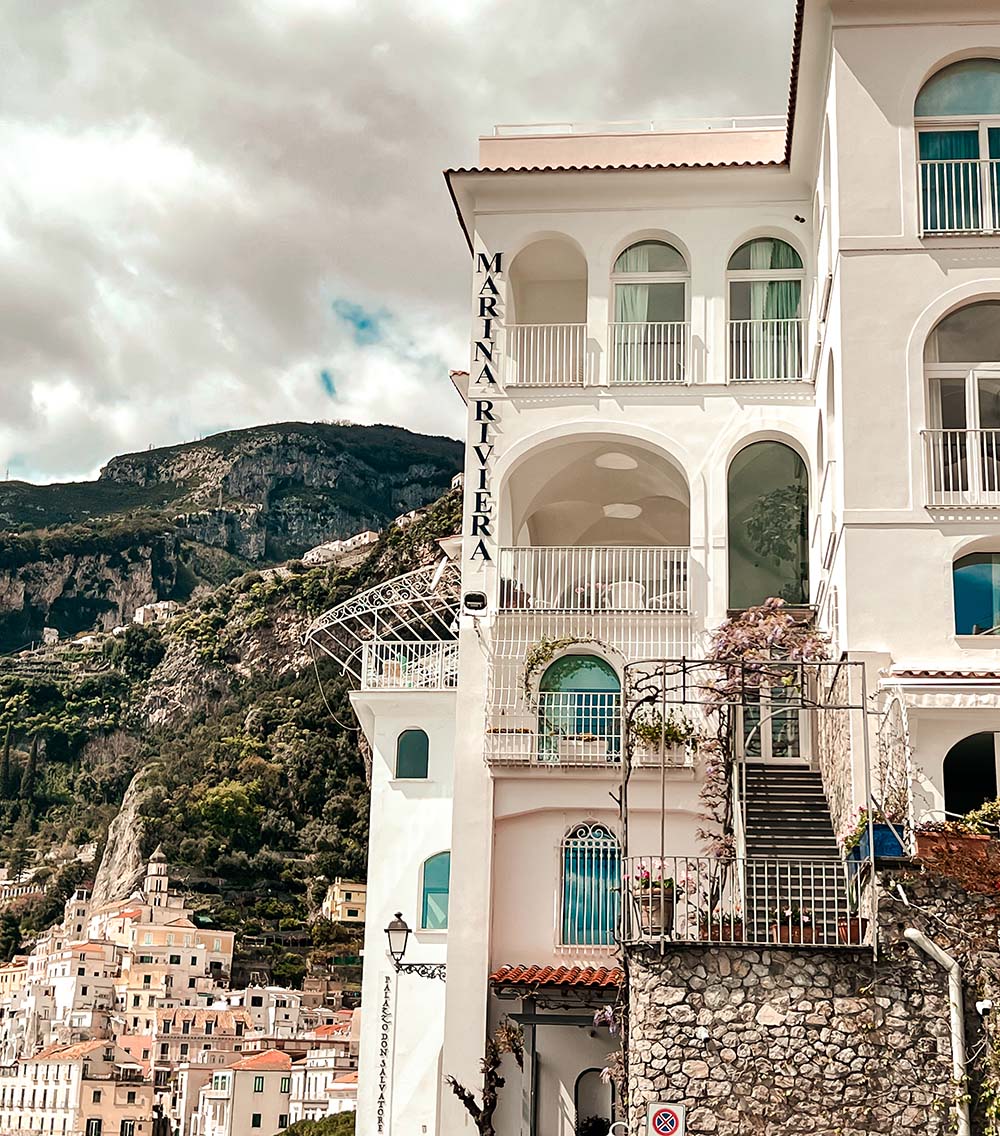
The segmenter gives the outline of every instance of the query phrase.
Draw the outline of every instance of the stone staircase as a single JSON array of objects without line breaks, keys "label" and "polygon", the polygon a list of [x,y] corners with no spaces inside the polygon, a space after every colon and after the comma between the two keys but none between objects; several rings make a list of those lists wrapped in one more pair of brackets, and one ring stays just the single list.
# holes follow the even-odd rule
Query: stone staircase
[{"label": "stone staircase", "polygon": [[[849,912],[846,880],[819,772],[802,765],[745,764],[745,824],[747,867],[745,920],[756,941],[767,941],[774,910],[784,903],[811,913],[812,938],[816,943],[833,945],[838,942],[837,920]],[[799,928],[797,919],[792,925]]]}]

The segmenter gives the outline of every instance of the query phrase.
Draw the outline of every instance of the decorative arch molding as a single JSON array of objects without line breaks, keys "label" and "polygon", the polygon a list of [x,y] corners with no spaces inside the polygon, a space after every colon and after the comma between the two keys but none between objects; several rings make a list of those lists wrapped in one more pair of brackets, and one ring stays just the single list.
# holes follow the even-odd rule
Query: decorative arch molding
[{"label": "decorative arch molding", "polygon": [[727,272],[729,263],[734,253],[745,244],[751,241],[761,239],[775,239],[785,242],[797,252],[802,262],[804,275],[809,276],[813,263],[813,257],[810,250],[798,234],[779,225],[767,224],[743,231],[726,249],[723,259],[723,270]]},{"label": "decorative arch molding", "polygon": [[504,271],[508,274],[518,255],[529,247],[542,241],[554,240],[563,242],[571,246],[581,257],[586,265],[588,261],[587,252],[578,239],[565,231],[555,230],[536,230],[521,237],[507,248],[499,250],[503,253],[505,261]]},{"label": "decorative arch molding", "polygon": [[[597,443],[612,448],[617,447],[642,451],[650,457],[669,466],[686,489],[688,516],[695,527],[688,529],[687,544],[696,543],[701,537],[700,525],[705,514],[707,493],[705,474],[690,452],[673,438],[636,422],[617,422],[589,419],[576,420],[551,425],[521,438],[496,460],[494,471],[497,499],[504,503],[497,540],[500,546],[513,543],[511,503],[518,471],[527,463],[557,449],[561,444]],[[690,470],[699,470],[692,484]]]},{"label": "decorative arch molding", "polygon": [[619,240],[612,245],[607,269],[608,273],[613,273],[616,260],[624,251],[633,245],[646,241],[658,241],[671,245],[684,257],[689,273],[692,267],[692,257],[689,246],[677,235],[671,231],[654,227],[636,230],[628,235],[625,239]]},{"label": "decorative arch molding", "polygon": [[906,344],[907,385],[910,401],[911,438],[913,449],[914,469],[920,469],[920,431],[929,427],[929,403],[925,377],[924,355],[928,338],[943,319],[962,308],[981,301],[1000,300],[1000,277],[988,277],[977,280],[965,282],[943,292],[925,306],[913,323]]},{"label": "decorative arch molding", "polygon": [[950,567],[965,556],[977,553],[995,553],[1000,554],[1000,534],[990,536],[983,536],[970,539],[963,537],[957,538],[950,553]]}]

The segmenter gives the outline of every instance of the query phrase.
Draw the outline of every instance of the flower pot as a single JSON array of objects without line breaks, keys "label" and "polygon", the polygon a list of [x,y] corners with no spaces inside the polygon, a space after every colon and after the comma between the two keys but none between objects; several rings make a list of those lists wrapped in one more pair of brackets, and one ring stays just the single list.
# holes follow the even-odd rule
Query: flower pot
[{"label": "flower pot", "polygon": [[[902,824],[892,825],[885,823],[872,823],[872,831],[875,859],[905,859],[907,855],[900,837],[903,828]],[[849,860],[857,861],[869,859],[869,832],[867,828],[861,833],[858,845],[847,855]]]},{"label": "flower pot", "polygon": [[932,860],[944,856],[963,854],[979,860],[986,860],[990,837],[984,834],[937,832],[916,832],[917,858]]},{"label": "flower pot", "polygon": [[813,926],[790,925],[786,923],[779,924],[775,923],[770,926],[771,941],[777,943],[810,944],[814,942],[815,930]]},{"label": "flower pot", "polygon": [[838,918],[838,939],[841,944],[854,945],[860,945],[864,940],[868,926],[868,919],[857,916]]},{"label": "flower pot", "polygon": [[727,921],[723,920],[718,922],[702,923],[699,928],[699,936],[702,941],[729,943],[743,943],[745,938],[742,920]]},{"label": "flower pot", "polygon": [[675,893],[671,891],[663,892],[655,889],[639,892],[636,896],[639,908],[641,926],[644,933],[655,936],[672,934],[674,921]]},{"label": "flower pot", "polygon": [[609,738],[569,737],[559,737],[557,750],[559,762],[567,764],[598,765],[607,762],[611,756],[609,752]]}]

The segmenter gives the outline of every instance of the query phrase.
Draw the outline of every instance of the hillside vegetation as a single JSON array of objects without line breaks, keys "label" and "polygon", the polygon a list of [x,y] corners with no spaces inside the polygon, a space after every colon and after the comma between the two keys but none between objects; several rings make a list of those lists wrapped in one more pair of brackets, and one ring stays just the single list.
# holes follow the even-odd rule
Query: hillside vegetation
[{"label": "hillside vegetation", "polygon": [[[73,848],[94,840],[103,847],[110,822],[137,773],[137,819],[126,836],[146,856],[161,842],[173,869],[195,895],[199,916],[244,937],[303,929],[327,885],[336,876],[364,878],[367,835],[367,789],[361,740],[348,701],[348,684],[331,662],[307,655],[301,637],[313,617],[358,591],[440,557],[436,539],[459,531],[462,495],[452,490],[431,505],[417,522],[405,528],[390,526],[364,560],[349,567],[306,567],[299,561],[251,571],[197,596],[163,627],[130,626],[124,636],[102,636],[88,648],[73,644],[0,660],[0,736],[5,742],[0,770],[0,860],[15,870],[54,849],[67,848],[64,864],[43,872],[49,894],[17,905],[0,930],[0,952],[12,952],[16,939],[46,924],[71,885],[94,869],[68,859]],[[274,975],[293,981],[301,974],[303,960],[274,947]],[[335,931],[318,927],[309,932],[315,950],[344,953]]]}]

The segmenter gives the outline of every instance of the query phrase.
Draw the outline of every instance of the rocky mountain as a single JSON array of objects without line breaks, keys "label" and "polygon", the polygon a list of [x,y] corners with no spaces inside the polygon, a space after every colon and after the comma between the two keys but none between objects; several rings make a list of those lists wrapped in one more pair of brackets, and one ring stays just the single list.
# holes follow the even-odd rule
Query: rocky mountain
[{"label": "rocky mountain", "polygon": [[461,464],[461,444],[448,438],[417,435],[397,427],[286,423],[225,432],[199,441],[112,458],[94,482],[36,485],[14,481],[0,485],[0,653],[41,638],[43,626],[55,627],[64,636],[91,629],[106,630],[128,621],[136,606],[162,599],[188,600],[200,585],[217,586],[257,565],[275,564],[301,555],[307,548],[366,529],[382,530],[399,514],[427,504],[446,490]]},{"label": "rocky mountain", "polygon": [[[353,562],[310,567],[297,560],[252,570],[188,600],[168,623],[151,627],[132,625],[124,635],[96,634],[90,642],[70,642],[0,658],[0,863],[18,868],[63,849],[66,856],[38,876],[46,895],[19,902],[3,916],[16,921],[10,943],[55,919],[64,894],[83,877],[91,878],[103,903],[129,894],[146,856],[161,843],[177,883],[194,897],[198,919],[235,930],[267,955],[253,959],[279,981],[295,981],[315,955],[354,955],[357,950],[329,938],[337,929],[308,921],[333,877],[365,878],[368,804],[363,745],[350,711],[347,681],[327,659],[312,659],[302,646],[302,632],[321,611],[374,584],[439,558],[437,539],[459,531],[462,494],[450,490],[406,527],[390,526],[364,556]],[[73,858],[73,852],[97,842],[99,868]]]}]

